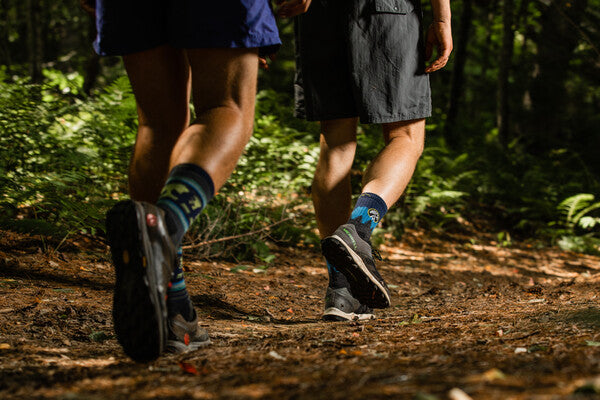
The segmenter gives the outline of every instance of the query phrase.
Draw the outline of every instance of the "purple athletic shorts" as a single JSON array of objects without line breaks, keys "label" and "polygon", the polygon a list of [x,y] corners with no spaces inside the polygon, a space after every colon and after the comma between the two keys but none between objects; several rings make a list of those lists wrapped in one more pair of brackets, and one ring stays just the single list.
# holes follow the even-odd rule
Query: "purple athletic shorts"
[{"label": "purple athletic shorts", "polygon": [[94,48],[98,54],[107,56],[132,54],[166,44],[179,48],[261,48],[261,53],[272,54],[277,50],[281,43],[272,9],[268,0],[96,0],[96,22],[98,34],[94,43]]}]

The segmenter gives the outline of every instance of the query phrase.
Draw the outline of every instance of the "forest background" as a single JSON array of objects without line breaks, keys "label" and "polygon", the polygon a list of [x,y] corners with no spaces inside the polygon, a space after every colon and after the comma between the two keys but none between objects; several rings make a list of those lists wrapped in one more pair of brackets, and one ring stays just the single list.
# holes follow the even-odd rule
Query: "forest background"
[{"label": "forest background", "polygon": [[[455,49],[448,67],[431,75],[434,115],[428,120],[426,148],[413,179],[399,204],[389,213],[376,235],[375,244],[389,233],[400,239],[406,227],[440,231],[473,229],[472,221],[483,219],[501,246],[510,246],[514,240],[534,240],[538,246],[557,245],[564,249],[600,255],[600,0],[452,0]],[[116,201],[127,197],[127,168],[136,130],[135,102],[119,58],[95,56],[91,46],[95,33],[93,17],[75,0],[0,0],[0,228],[65,239],[80,234],[102,238],[104,214]],[[259,260],[268,265],[273,257],[262,236],[283,245],[314,246],[318,244],[310,203],[310,185],[318,154],[318,124],[297,120],[292,116],[294,65],[293,21],[279,20],[283,45],[276,61],[260,75],[254,135],[232,178],[211,204],[188,237],[199,256]],[[353,170],[354,193],[358,194],[361,175],[367,163],[383,145],[376,126],[360,126],[358,153]],[[431,16],[430,4],[423,2],[426,22]]]}]

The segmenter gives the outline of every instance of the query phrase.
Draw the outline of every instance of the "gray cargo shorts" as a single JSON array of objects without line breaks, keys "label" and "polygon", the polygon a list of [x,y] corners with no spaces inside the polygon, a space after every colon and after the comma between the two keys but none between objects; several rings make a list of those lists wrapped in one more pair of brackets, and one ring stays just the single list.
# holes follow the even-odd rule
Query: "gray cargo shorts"
[{"label": "gray cargo shorts", "polygon": [[431,102],[429,78],[425,73],[424,46],[420,0],[313,0],[308,12],[295,19],[296,55],[295,102],[295,116],[312,121],[359,117],[362,123],[383,123],[425,118],[431,115]]}]

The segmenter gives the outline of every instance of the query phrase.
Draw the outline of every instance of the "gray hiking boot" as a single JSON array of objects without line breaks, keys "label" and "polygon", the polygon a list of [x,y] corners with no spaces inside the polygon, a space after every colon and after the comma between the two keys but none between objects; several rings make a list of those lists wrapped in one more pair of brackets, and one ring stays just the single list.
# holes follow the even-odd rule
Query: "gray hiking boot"
[{"label": "gray hiking boot", "polygon": [[347,279],[350,286],[350,291],[359,302],[373,308],[385,308],[390,306],[390,297],[389,290],[384,280],[378,272],[375,266],[371,244],[360,238],[353,224],[346,224],[339,227],[332,235],[322,240],[322,253],[330,264],[335,266]]},{"label": "gray hiking boot", "polygon": [[106,223],[108,240],[116,273],[116,281],[113,302],[113,318],[116,335],[126,354],[136,361],[145,362],[156,359],[166,348],[168,335],[166,298],[168,282],[171,278],[176,251],[167,231],[164,219],[164,211],[152,204],[128,200],[117,203],[108,213]]},{"label": "gray hiking boot", "polygon": [[167,351],[174,353],[183,353],[195,350],[201,347],[208,346],[211,342],[209,336],[205,329],[201,328],[198,324],[198,320],[197,316],[191,321],[187,321],[179,314],[168,318],[168,324],[169,334],[167,344]]},{"label": "gray hiking boot", "polygon": [[329,321],[347,321],[373,319],[375,318],[370,308],[362,304],[354,298],[347,288],[341,288],[335,289],[328,287],[326,292],[325,303],[325,310],[323,314],[323,319]]}]

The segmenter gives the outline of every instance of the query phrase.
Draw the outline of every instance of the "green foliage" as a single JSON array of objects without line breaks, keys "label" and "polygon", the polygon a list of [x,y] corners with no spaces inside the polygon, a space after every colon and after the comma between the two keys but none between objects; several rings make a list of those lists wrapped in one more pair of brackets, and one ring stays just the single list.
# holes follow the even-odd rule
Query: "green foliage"
[{"label": "green foliage", "polygon": [[564,200],[557,206],[561,219],[558,223],[554,222],[550,224],[559,226],[554,232],[562,235],[557,243],[562,249],[576,252],[594,254],[600,254],[600,230],[596,228],[600,226],[600,215],[596,210],[600,209],[600,202],[594,202],[595,198],[594,194],[584,193],[580,193]]},{"label": "green foliage", "polygon": [[[589,0],[585,9],[578,7],[584,2],[553,2],[560,12],[553,14],[548,2],[515,1],[514,54],[509,84],[511,117],[510,145],[501,147],[496,126],[499,55],[503,22],[493,3],[474,2],[470,35],[465,41],[455,41],[455,47],[468,46],[456,128],[460,145],[451,151],[440,136],[444,129],[456,65],[451,62],[445,69],[430,75],[433,92],[434,115],[428,122],[428,146],[403,197],[382,222],[384,230],[400,236],[404,228],[453,229],[482,214],[492,220],[500,245],[511,245],[517,235],[541,237],[575,251],[595,252],[599,226],[597,200],[581,193],[598,193],[600,110],[597,53],[599,10],[597,0]],[[12,2],[4,13],[0,26],[6,28],[6,46],[0,57],[0,197],[3,214],[0,224],[27,231],[65,235],[74,232],[102,233],[103,214],[115,201],[126,196],[127,169],[137,126],[134,100],[127,78],[122,77],[122,68],[115,58],[103,58],[94,96],[86,98],[82,89],[87,61],[91,61],[90,39],[83,35],[92,20],[76,7],[57,3],[47,6],[39,23],[47,34],[39,38],[43,49],[43,85],[30,85],[27,79],[28,40],[26,7]],[[194,244],[232,236],[237,238],[195,248],[198,254],[257,260],[268,266],[272,257],[267,242],[318,244],[308,193],[318,154],[319,125],[293,118],[291,96],[294,66],[292,21],[279,21],[284,45],[269,70],[261,72],[254,133],[235,172],[187,237]],[[361,173],[384,145],[378,126],[359,126],[358,147],[352,175],[353,193],[359,194]],[[549,43],[565,61],[559,75],[550,79],[553,65],[542,58]],[[558,81],[559,95],[535,97],[536,89]],[[459,22],[464,2],[453,2],[454,23]],[[548,100],[560,99],[560,107],[548,111],[544,108]],[[544,118],[561,113],[552,126],[543,126]],[[425,19],[431,19],[431,5],[424,3]],[[556,18],[568,18],[567,30],[559,22]],[[547,40],[554,33],[557,40]]]},{"label": "green foliage", "polygon": [[385,224],[399,238],[406,227],[424,227],[432,229],[441,229],[462,219],[462,211],[468,203],[468,193],[465,189],[470,188],[478,173],[471,168],[469,155],[465,154],[454,156],[446,149],[442,147],[427,147],[417,166],[414,176],[398,206],[390,211],[386,217]]},{"label": "green foliage", "polygon": [[310,134],[295,128],[289,122],[293,117],[290,111],[288,98],[272,91],[261,91],[257,97],[257,109],[253,134],[237,167],[225,190],[230,191],[238,190],[255,193],[273,193],[288,194],[302,188],[306,189],[310,187],[318,154],[318,145]]},{"label": "green foliage", "polygon": [[25,81],[6,82],[6,78],[0,80],[0,120],[4,129],[0,138],[0,189],[2,193],[1,203],[15,213],[19,209],[21,219],[16,226],[24,228],[37,226],[25,222],[30,219],[43,220],[52,223],[60,233],[77,231],[95,233],[102,229],[105,210],[111,202],[111,195],[122,193],[127,160],[134,133],[135,104],[127,82],[122,80],[117,82],[95,99],[81,99],[70,95],[80,93],[82,80],[78,74],[62,75],[56,71],[45,71],[45,75],[51,78],[45,85],[30,85]]},{"label": "green foliage", "polygon": [[[29,85],[26,80],[11,81],[5,77],[0,77],[0,119],[3,131],[0,137],[0,177],[1,203],[6,212],[0,223],[19,230],[45,234],[66,235],[73,232],[102,233],[105,211],[116,201],[126,196],[127,168],[137,128],[135,102],[127,77],[119,78],[94,97],[80,98],[82,79],[77,73],[63,74],[55,70],[44,70],[47,81],[44,85]],[[272,91],[259,92],[254,134],[232,177],[192,230],[190,238],[196,242],[237,235],[242,237],[203,248],[199,253],[246,259],[256,259],[268,265],[272,260],[269,248],[256,238],[296,242],[304,239],[305,223],[301,229],[291,221],[302,217],[298,209],[309,200],[306,194],[310,185],[319,149],[309,129],[298,130],[308,125],[293,120],[287,98]],[[268,225],[275,224],[284,218],[288,224],[275,225],[272,230],[261,230]],[[259,231],[251,237],[243,236],[253,231]]]},{"label": "green foliage", "polygon": [[593,228],[598,224],[600,224],[600,218],[596,217],[590,215],[593,211],[600,208],[600,202],[594,202],[595,198],[594,194],[585,193],[581,193],[563,200],[558,206],[558,209],[563,217],[563,220],[567,228],[573,230],[577,227],[586,230]]},{"label": "green foliage", "polygon": [[[284,243],[296,243],[300,241],[315,241],[309,230],[312,224],[304,222],[306,205],[310,200],[306,194],[310,187],[318,153],[318,144],[307,130],[308,125],[293,118],[289,104],[289,97],[270,91],[261,91],[257,96],[257,102],[254,132],[233,174],[218,196],[209,205],[188,236],[195,242],[205,242],[217,237],[240,236],[232,240],[201,247],[195,252],[200,256],[219,256],[233,258],[237,261],[252,259],[268,264],[272,259],[269,249],[262,241],[268,239]],[[260,229],[278,223],[268,231]],[[249,237],[243,235],[259,230]]]}]

